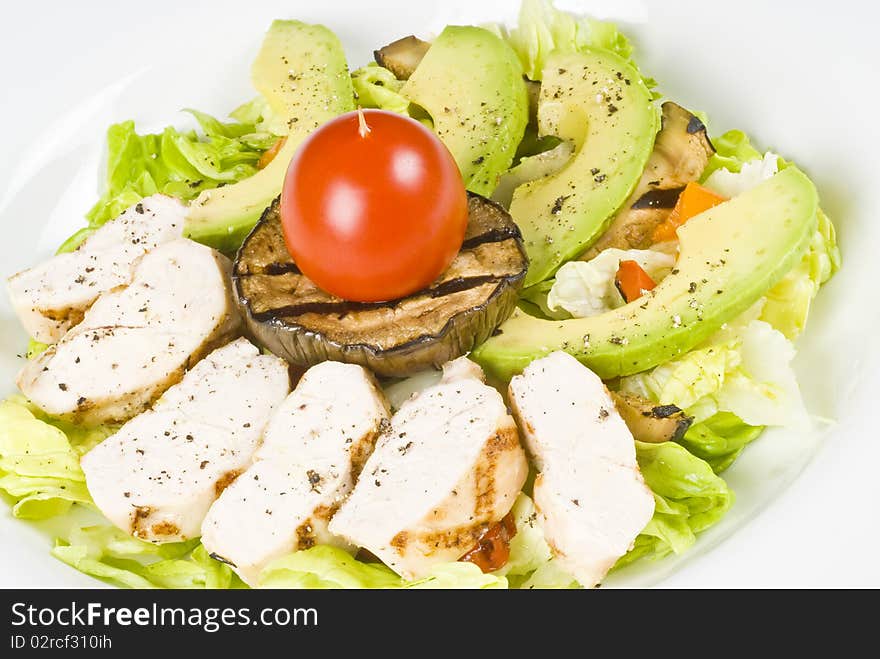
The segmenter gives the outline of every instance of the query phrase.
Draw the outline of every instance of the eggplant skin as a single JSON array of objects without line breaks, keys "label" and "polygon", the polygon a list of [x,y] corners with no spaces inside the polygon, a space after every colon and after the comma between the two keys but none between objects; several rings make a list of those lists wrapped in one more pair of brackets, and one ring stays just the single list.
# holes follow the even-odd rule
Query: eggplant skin
[{"label": "eggplant skin", "polygon": [[402,299],[380,303],[351,303],[323,292],[298,270],[284,246],[276,198],[239,249],[233,272],[233,284],[237,302],[250,334],[259,344],[296,366],[308,366],[329,360],[360,364],[380,376],[399,377],[441,365],[466,353],[490,337],[515,309],[528,264],[519,229],[502,206],[469,192],[469,223],[462,248],[453,263],[429,288]]},{"label": "eggplant skin", "polygon": [[374,51],[374,58],[377,64],[391,71],[398,80],[407,80],[415,70],[430,47],[430,43],[410,35],[399,39],[379,49]]},{"label": "eggplant skin", "polygon": [[611,392],[617,409],[629,429],[635,440],[648,443],[658,443],[681,440],[693,422],[693,418],[685,414],[681,409],[674,405],[657,405],[652,402],[638,396],[627,393]]}]

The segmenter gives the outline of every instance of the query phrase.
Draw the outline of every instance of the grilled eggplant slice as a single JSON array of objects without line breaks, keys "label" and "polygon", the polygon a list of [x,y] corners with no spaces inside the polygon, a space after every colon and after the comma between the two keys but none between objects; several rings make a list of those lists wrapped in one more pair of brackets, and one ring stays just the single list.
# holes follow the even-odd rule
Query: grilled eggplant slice
[{"label": "grilled eggplant slice", "polygon": [[698,180],[715,150],[708,137],[703,123],[692,113],[672,102],[665,102],[662,107],[662,127],[656,138],[654,148],[642,176],[630,197],[600,239],[581,256],[580,260],[590,260],[606,248],[633,249],[645,249],[651,246],[653,230],[667,219],[685,185],[689,182]]},{"label": "grilled eggplant slice", "polygon": [[377,64],[391,71],[398,80],[407,80],[412,74],[430,47],[430,43],[411,35],[397,40],[374,52],[374,58]]},{"label": "grilled eggplant slice", "polygon": [[234,265],[233,282],[240,309],[252,334],[266,348],[296,365],[310,365],[329,360],[360,364],[383,376],[401,376],[441,365],[465,353],[488,338],[513,311],[528,265],[519,229],[502,207],[480,196],[469,193],[469,221],[462,249],[449,267],[429,288],[402,299],[381,303],[348,302],[322,291],[299,271],[286,250],[279,218],[278,199],[268,208],[240,249]]},{"label": "grilled eggplant slice", "polygon": [[693,418],[686,415],[681,409],[674,405],[656,405],[650,401],[635,395],[626,393],[610,392],[616,407],[635,440],[648,443],[661,443],[667,441],[677,441],[681,439],[692,424]]}]

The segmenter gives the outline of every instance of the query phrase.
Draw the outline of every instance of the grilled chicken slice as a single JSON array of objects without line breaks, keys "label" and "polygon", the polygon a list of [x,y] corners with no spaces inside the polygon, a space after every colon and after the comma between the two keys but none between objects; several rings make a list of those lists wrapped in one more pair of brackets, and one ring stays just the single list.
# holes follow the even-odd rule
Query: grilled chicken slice
[{"label": "grilled chicken slice", "polygon": [[180,380],[185,370],[213,348],[229,339],[240,327],[229,287],[230,262],[217,252],[189,240],[180,239],[162,245],[144,256],[136,267],[132,283],[127,287],[106,292],[96,301],[80,323],[69,331],[62,340],[25,365],[19,374],[16,384],[27,397],[48,414],[88,425],[110,421],[123,421],[142,411],[166,389]]},{"label": "grilled chicken slice", "polygon": [[182,237],[186,208],[178,200],[162,195],[152,195],[126,210],[116,219],[107,223],[90,236],[73,252],[55,255],[47,261],[10,277],[7,286],[12,305],[27,332],[38,341],[49,344],[57,343],[70,327],[80,322],[85,312],[101,294],[131,281],[135,263],[142,255],[161,244]]},{"label": "grilled chicken slice", "polygon": [[445,366],[444,380],[405,402],[391,420],[390,428],[379,440],[352,493],[331,522],[328,530],[373,553],[405,579],[425,576],[435,564],[456,560],[473,547],[484,532],[508,513],[527,476],[528,465],[513,422],[499,393],[481,381],[482,372],[463,357]]},{"label": "grilled chicken slice", "polygon": [[662,127],[656,138],[653,152],[635,189],[625,204],[600,239],[581,256],[581,260],[590,260],[606,248],[633,249],[647,249],[652,243],[652,235],[655,228],[666,220],[686,183],[698,180],[715,151],[707,135],[705,126],[696,116],[674,103],[667,101],[662,105]]},{"label": "grilled chicken slice", "polygon": [[509,389],[511,405],[539,473],[534,486],[534,500],[547,541],[560,563],[585,587],[592,587],[599,583],[618,558],[627,552],[654,513],[654,499],[638,468],[633,439],[600,378],[567,353],[555,352],[530,364],[521,375],[512,378]]},{"label": "grilled chicken slice", "polygon": [[86,454],[81,461],[88,489],[96,505],[119,528],[144,540],[159,543],[181,541],[199,536],[201,524],[212,502],[249,464],[272,412],[289,392],[287,364],[277,357],[261,355],[253,344],[242,338],[214,351],[201,361],[147,411],[126,423],[120,430]]},{"label": "grilled chicken slice", "polygon": [[325,362],[309,369],[269,422],[261,448],[256,453],[253,464],[214,503],[202,526],[202,542],[211,555],[230,564],[246,583],[256,586],[261,570],[274,559],[298,549],[306,549],[316,544],[348,545],[327,531],[327,523],[343,499],[349,493],[389,415],[387,404],[371,375],[360,366],[333,362]]}]

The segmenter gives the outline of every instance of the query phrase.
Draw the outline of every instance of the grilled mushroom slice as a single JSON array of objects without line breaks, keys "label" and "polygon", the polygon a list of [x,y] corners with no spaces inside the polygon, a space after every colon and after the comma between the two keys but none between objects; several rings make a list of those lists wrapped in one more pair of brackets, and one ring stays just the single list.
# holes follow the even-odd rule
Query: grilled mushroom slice
[{"label": "grilled mushroom slice", "polygon": [[635,189],[624,206],[598,241],[581,256],[581,260],[590,260],[606,248],[633,249],[644,249],[650,247],[652,233],[657,226],[666,220],[677,201],[679,194],[687,183],[698,180],[715,150],[708,138],[704,124],[693,114],[673,102],[665,102],[662,107],[662,127],[656,138],[653,152]]},{"label": "grilled mushroom slice", "polygon": [[469,222],[462,248],[448,269],[429,288],[402,299],[380,303],[349,302],[325,293],[299,271],[287,252],[280,224],[278,200],[268,208],[239,251],[234,267],[233,280],[238,303],[250,331],[263,346],[294,364],[309,365],[329,360],[357,363],[382,376],[404,376],[429,367],[437,367],[465,353],[488,338],[512,312],[527,269],[527,259],[518,228],[502,207],[478,195],[469,194]]},{"label": "grilled mushroom slice", "polygon": [[397,40],[374,52],[374,60],[381,66],[391,71],[398,80],[406,80],[410,77],[428,50],[431,44],[411,35]]},{"label": "grilled mushroom slice", "polygon": [[616,408],[631,432],[635,440],[648,443],[661,443],[667,441],[677,441],[681,439],[692,424],[693,418],[686,415],[681,409],[674,405],[656,405],[650,401],[635,395],[626,393],[611,392]]}]

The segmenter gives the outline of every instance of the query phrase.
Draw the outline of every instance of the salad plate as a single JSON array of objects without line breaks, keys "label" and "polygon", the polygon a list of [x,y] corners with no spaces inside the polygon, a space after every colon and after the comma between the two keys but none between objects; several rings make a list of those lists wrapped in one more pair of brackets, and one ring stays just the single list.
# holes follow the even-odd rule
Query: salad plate
[{"label": "salad plate", "polygon": [[[694,112],[719,150],[728,131],[745,131],[761,158],[766,151],[796,165],[816,185],[822,209],[835,225],[842,266],[811,301],[808,328],[797,339],[792,365],[809,419],[767,429],[720,474],[735,497],[726,513],[681,554],[641,560],[611,572],[602,587],[880,587],[880,568],[869,554],[880,538],[875,505],[880,499],[880,482],[872,472],[880,460],[880,444],[872,411],[880,389],[880,344],[874,338],[880,319],[875,283],[880,279],[878,205],[874,181],[880,169],[871,110],[880,99],[872,81],[880,53],[869,27],[876,12],[855,2],[838,3],[833,13],[819,3],[802,3],[797,10],[753,1],[730,3],[558,0],[556,8],[612,22],[632,43],[639,74],[657,81],[657,93]],[[180,111],[189,107],[229,122],[227,114],[255,96],[250,69],[272,20],[291,19],[328,26],[338,37],[351,71],[373,61],[373,51],[407,34],[433,40],[449,25],[517,24],[520,5],[515,1],[470,3],[456,0],[432,6],[392,1],[315,3],[262,1],[248,5],[221,0],[210,6],[155,0],[149,12],[107,1],[80,8],[60,2],[49,25],[35,7],[19,4],[0,28],[7,102],[0,109],[9,132],[0,169],[0,224],[5,238],[0,247],[4,278],[46,259],[85,223],[84,216],[99,198],[107,155],[106,131],[109,125],[133,119],[138,134],[159,133],[168,125],[182,131],[198,128],[197,118]],[[68,515],[24,523],[5,504],[0,511],[0,587],[102,587],[106,584],[52,556],[53,543],[74,525],[107,524],[95,511],[76,508]],[[0,393],[11,396],[29,342],[7,296],[0,296]],[[785,348],[776,342],[758,360],[773,362]],[[42,36],[40,49],[26,48],[38,26]]]}]

